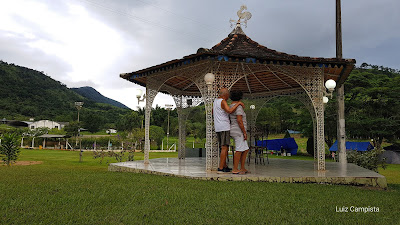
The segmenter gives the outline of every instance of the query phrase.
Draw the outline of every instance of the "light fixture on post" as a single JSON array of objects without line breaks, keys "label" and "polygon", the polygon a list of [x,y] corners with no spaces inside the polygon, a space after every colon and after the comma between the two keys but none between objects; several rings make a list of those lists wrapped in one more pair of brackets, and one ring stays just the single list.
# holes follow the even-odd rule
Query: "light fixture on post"
[{"label": "light fixture on post", "polygon": [[212,73],[207,73],[204,77],[204,81],[205,81],[209,91],[212,89],[212,85],[215,79],[215,75]]},{"label": "light fixture on post", "polygon": [[325,90],[324,89],[323,103],[327,104],[329,100],[327,96],[330,96],[328,97],[332,98],[332,94],[336,86],[336,82],[332,79],[330,79],[325,82],[325,87],[328,91],[328,92]]},{"label": "light fixture on post", "polygon": [[329,102],[329,101],[328,97],[324,96],[323,97],[323,103],[325,104]]},{"label": "light fixture on post", "polygon": [[138,100],[138,104],[140,104],[140,102],[144,102],[145,98],[146,98],[146,94],[145,93],[144,95],[142,90],[138,88],[137,90],[136,88],[135,94]]},{"label": "light fixture on post", "polygon": [[168,110],[168,115],[167,130],[167,150],[170,150],[168,149],[169,147],[169,139],[168,141],[169,135],[169,131],[170,123],[169,119],[170,115],[170,111],[172,110],[173,105],[169,104],[167,104],[165,105],[167,112]]},{"label": "light fixture on post", "polygon": [[256,108],[255,105],[250,105],[251,121],[251,126],[249,132],[249,137],[250,147],[251,147],[253,142],[252,139],[252,127],[256,126],[255,125],[255,124],[252,123],[255,122],[254,117],[253,119],[254,114],[253,112],[255,109]]},{"label": "light fixture on post", "polygon": [[[78,125],[78,132],[80,152],[80,157],[79,162],[82,162],[83,152],[81,144],[81,139],[80,130],[81,132],[80,123],[79,112],[82,108],[84,104],[84,102],[75,102],[75,106],[78,112],[78,119],[77,117]],[[76,146],[78,140],[76,138]]]}]

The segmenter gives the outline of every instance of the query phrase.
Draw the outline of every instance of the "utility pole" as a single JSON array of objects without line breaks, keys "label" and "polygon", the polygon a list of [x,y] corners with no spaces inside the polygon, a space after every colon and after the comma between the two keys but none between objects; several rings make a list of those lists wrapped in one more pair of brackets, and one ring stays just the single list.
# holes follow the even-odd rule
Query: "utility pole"
[{"label": "utility pole", "polygon": [[[345,122],[345,118],[344,89],[344,83],[342,84],[339,83],[337,90],[337,139],[339,158],[339,162],[343,163],[347,163],[346,152]],[[336,59],[342,59],[342,38],[341,15],[341,0],[336,0]]]},{"label": "utility pole", "polygon": [[[83,153],[81,145],[80,130],[80,126],[79,121],[80,123],[79,114],[79,113],[82,108],[84,103],[82,102],[75,102],[75,107],[77,108],[78,114],[78,133],[80,144],[79,142],[80,146],[80,160],[78,161],[82,162],[82,151]],[[77,142],[77,138],[76,141]],[[75,144],[77,145],[77,143]]]},{"label": "utility pole", "polygon": [[168,104],[164,105],[166,106],[166,110],[168,111],[168,116],[167,129],[167,150],[169,150],[168,148],[169,148],[168,144],[170,143],[168,143],[169,133],[169,128],[170,120],[169,122],[170,112],[171,108],[172,110],[173,105]]}]

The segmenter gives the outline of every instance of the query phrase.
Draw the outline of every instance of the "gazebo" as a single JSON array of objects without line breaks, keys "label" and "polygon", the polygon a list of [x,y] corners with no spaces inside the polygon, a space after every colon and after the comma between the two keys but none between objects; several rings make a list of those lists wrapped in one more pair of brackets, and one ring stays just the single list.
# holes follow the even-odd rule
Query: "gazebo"
[{"label": "gazebo", "polygon": [[[356,61],[353,59],[304,57],[285,53],[273,50],[254,41],[245,34],[242,29],[242,24],[247,21],[248,17],[240,16],[233,30],[227,37],[211,48],[199,48],[196,53],[137,71],[121,74],[120,77],[136,84],[146,87],[145,97],[146,101],[145,114],[145,150],[144,164],[149,163],[150,141],[149,137],[150,115],[153,101],[158,92],[162,92],[172,96],[176,104],[179,122],[179,139],[178,154],[180,159],[185,158],[185,145],[186,141],[185,122],[192,107],[204,102],[206,113],[206,171],[212,171],[218,168],[219,148],[214,136],[212,114],[212,103],[221,87],[243,91],[245,99],[250,99],[260,105],[277,96],[291,96],[302,102],[310,112],[314,127],[314,146],[316,167],[318,171],[325,171],[324,118],[324,108],[323,97],[328,94],[324,83],[328,80],[334,80],[339,86],[343,84],[354,67]],[[261,107],[257,107],[249,123],[250,129],[254,130],[257,115]]]}]

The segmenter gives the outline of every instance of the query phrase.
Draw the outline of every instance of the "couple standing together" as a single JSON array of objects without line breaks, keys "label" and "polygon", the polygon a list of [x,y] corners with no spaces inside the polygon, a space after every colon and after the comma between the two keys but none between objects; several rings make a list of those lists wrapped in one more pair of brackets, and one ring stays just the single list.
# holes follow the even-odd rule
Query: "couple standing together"
[{"label": "couple standing together", "polygon": [[[222,88],[219,93],[219,97],[214,102],[213,106],[214,126],[218,141],[221,148],[220,161],[218,172],[231,172],[234,174],[245,174],[250,172],[245,169],[245,161],[249,148],[247,142],[247,126],[246,115],[244,111],[244,105],[241,101],[243,94],[241,91],[233,91],[230,93],[228,89]],[[234,138],[235,146],[235,151],[233,163],[233,171],[227,165],[226,160],[230,143],[230,137]],[[227,101],[230,96],[232,102],[230,106],[228,106]],[[241,167],[239,171],[238,167],[240,161]]]}]

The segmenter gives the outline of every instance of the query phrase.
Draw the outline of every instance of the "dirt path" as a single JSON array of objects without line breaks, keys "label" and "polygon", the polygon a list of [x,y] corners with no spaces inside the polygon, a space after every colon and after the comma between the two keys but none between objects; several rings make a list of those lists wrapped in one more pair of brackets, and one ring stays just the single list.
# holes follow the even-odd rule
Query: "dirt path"
[{"label": "dirt path", "polygon": [[[11,165],[14,166],[23,166],[32,165],[41,164],[44,162],[42,161],[17,161]],[[0,163],[0,166],[6,166],[6,164],[4,163]]]}]

